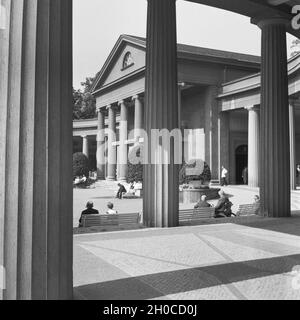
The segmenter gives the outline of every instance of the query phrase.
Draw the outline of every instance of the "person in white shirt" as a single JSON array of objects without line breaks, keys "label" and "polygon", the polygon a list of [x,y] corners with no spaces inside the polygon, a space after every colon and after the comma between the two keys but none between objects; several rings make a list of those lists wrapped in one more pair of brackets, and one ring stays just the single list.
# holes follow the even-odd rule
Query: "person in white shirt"
[{"label": "person in white shirt", "polygon": [[228,186],[227,176],[228,174],[228,170],[223,166],[222,165],[221,178],[221,186]]},{"label": "person in white shirt", "polygon": [[112,214],[110,215],[114,214],[118,214],[118,212],[112,208],[114,208],[114,207],[113,203],[109,202],[107,205],[108,209],[106,213],[107,214]]}]

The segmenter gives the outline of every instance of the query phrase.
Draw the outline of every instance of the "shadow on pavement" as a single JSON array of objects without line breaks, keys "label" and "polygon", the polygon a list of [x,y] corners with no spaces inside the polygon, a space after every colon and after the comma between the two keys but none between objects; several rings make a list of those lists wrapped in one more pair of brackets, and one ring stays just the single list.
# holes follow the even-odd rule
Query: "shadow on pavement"
[{"label": "shadow on pavement", "polygon": [[248,261],[236,262],[174,271],[140,276],[93,284],[77,287],[75,289],[75,295],[81,299],[98,300],[138,300],[153,299],[175,294],[229,284],[236,282],[260,278],[285,273],[291,272],[294,267],[300,264],[300,255],[292,255]]},{"label": "shadow on pavement", "polygon": [[290,218],[268,218],[258,219],[246,221],[239,221],[235,222],[236,224],[250,227],[255,228],[262,229],[284,233],[291,235],[300,236],[300,211],[293,211],[292,213],[292,217]]}]

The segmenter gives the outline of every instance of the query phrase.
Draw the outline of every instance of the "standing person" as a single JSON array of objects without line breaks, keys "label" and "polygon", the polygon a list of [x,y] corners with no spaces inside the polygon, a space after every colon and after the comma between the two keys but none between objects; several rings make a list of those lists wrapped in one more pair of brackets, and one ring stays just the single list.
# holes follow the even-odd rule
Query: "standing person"
[{"label": "standing person", "polygon": [[243,170],[242,175],[243,181],[245,185],[248,185],[248,167],[245,167]]},{"label": "standing person", "polygon": [[121,200],[123,198],[123,194],[126,194],[127,192],[126,188],[124,187],[125,186],[119,183],[118,185],[119,189],[117,193],[117,196],[116,197]]},{"label": "standing person", "polygon": [[228,174],[228,170],[223,166],[222,165],[221,176],[221,186],[228,186],[227,176]]}]

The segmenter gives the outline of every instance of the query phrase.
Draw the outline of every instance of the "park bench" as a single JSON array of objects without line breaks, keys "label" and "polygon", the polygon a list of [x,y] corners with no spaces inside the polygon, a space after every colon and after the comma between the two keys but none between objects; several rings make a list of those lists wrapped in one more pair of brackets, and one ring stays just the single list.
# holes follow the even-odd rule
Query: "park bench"
[{"label": "park bench", "polygon": [[238,212],[237,211],[237,216],[244,216],[257,215],[259,211],[260,207],[260,204],[258,203],[255,203],[251,204],[247,204],[239,205]]},{"label": "park bench", "polygon": [[179,223],[188,223],[197,222],[202,220],[214,218],[215,213],[215,209],[212,207],[208,207],[206,208],[188,209],[179,211]]},{"label": "park bench", "polygon": [[130,225],[139,224],[141,220],[141,214],[139,213],[125,213],[123,214],[116,214],[110,215],[106,214],[88,215],[82,217],[81,227],[85,228],[99,226],[113,226]]}]

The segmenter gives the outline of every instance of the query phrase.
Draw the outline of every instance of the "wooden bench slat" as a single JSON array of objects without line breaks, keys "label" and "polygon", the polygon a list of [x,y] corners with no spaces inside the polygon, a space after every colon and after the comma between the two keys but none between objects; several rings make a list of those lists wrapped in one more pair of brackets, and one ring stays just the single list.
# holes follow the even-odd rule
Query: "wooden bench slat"
[{"label": "wooden bench slat", "polygon": [[106,215],[91,215],[83,216],[82,219],[82,223],[83,227],[104,226],[113,225],[113,226],[117,225],[134,224],[138,224],[140,221],[140,213],[124,213],[126,214]]},{"label": "wooden bench slat", "polygon": [[239,205],[238,211],[237,214],[238,216],[245,215],[255,215],[259,211],[260,205],[260,204],[255,203],[253,204],[247,204]]},{"label": "wooden bench slat", "polygon": [[213,207],[207,208],[190,209],[180,210],[179,213],[179,221],[182,222],[194,222],[203,220],[213,218],[215,214],[215,210]]}]

